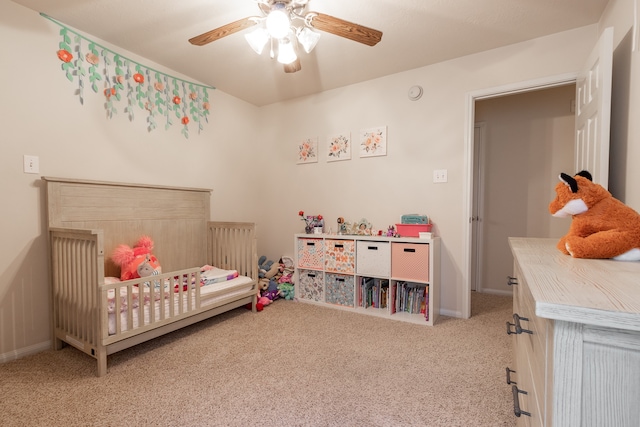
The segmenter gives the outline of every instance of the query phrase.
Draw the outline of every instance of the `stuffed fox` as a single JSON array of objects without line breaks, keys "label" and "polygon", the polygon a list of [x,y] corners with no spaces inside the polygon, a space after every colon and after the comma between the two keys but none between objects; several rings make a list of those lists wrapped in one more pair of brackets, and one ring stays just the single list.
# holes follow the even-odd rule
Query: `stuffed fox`
[{"label": "stuffed fox", "polygon": [[560,178],[561,182],[555,186],[556,198],[549,204],[549,212],[556,217],[565,217],[572,216],[572,221],[568,233],[560,239],[557,245],[559,250],[576,258],[599,258],[606,259],[611,258],[624,261],[640,261],[640,214],[613,197],[607,190],[600,185],[592,182],[591,174],[585,170],[572,177],[561,172]]}]

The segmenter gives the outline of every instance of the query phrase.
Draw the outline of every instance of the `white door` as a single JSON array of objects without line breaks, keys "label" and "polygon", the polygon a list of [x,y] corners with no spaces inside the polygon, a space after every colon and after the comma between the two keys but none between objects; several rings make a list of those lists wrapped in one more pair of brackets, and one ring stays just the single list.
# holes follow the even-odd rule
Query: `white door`
[{"label": "white door", "polygon": [[607,188],[608,184],[610,123],[612,83],[613,38],[613,27],[606,28],[577,78],[576,85],[576,146],[575,173],[582,170],[587,170],[593,175],[593,181]]},{"label": "white door", "polygon": [[482,289],[482,277],[481,246],[483,239],[482,228],[480,222],[483,216],[484,188],[484,161],[483,138],[485,130],[485,123],[476,123],[474,129],[474,164],[473,169],[474,173],[473,182],[473,206],[472,215],[470,219],[472,230],[472,244],[471,291],[476,291],[480,292]]}]

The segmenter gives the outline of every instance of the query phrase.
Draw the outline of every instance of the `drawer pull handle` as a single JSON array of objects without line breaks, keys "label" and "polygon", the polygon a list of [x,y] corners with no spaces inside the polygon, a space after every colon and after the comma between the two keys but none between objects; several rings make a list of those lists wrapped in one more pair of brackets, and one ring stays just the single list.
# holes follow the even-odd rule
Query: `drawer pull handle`
[{"label": "drawer pull handle", "polygon": [[528,334],[532,334],[534,333],[530,330],[522,328],[520,321],[523,320],[528,322],[529,320],[528,318],[519,316],[517,313],[514,313],[513,316],[515,322],[516,334],[526,333]]},{"label": "drawer pull handle", "polygon": [[316,276],[316,274],[308,274],[308,277],[313,278],[317,277]]},{"label": "drawer pull handle", "polygon": [[514,414],[516,417],[520,417],[522,415],[529,416],[529,418],[532,414],[521,409],[519,403],[518,394],[528,394],[526,391],[518,389],[517,385],[513,385],[512,388],[513,400],[514,410]]},{"label": "drawer pull handle", "polygon": [[516,371],[512,370],[508,367],[506,367],[506,381],[508,385],[515,384],[517,384],[517,382],[511,380],[510,375],[512,373],[516,373]]},{"label": "drawer pull handle", "polygon": [[[518,314],[514,314],[513,316],[514,320],[515,323],[506,322],[507,333],[508,335],[515,334],[523,334],[521,333],[533,334],[532,330],[525,329],[521,327],[520,320],[523,320],[528,321],[528,318],[522,317],[521,318]],[[514,326],[515,330],[510,329]]]},{"label": "drawer pull handle", "polygon": [[315,243],[313,242],[307,242],[306,245],[309,246],[315,246]]},{"label": "drawer pull handle", "polygon": [[404,248],[404,252],[408,252],[415,253],[416,251],[416,249],[412,248]]},{"label": "drawer pull handle", "polygon": [[509,276],[507,276],[507,285],[510,286],[518,285],[518,281],[517,277]]},{"label": "drawer pull handle", "polygon": [[378,247],[374,246],[368,246],[368,250],[378,250]]},{"label": "drawer pull handle", "polygon": [[335,244],[335,248],[342,248],[345,246],[342,244]]},{"label": "drawer pull handle", "polygon": [[336,282],[345,282],[345,279],[343,278],[336,278]]}]

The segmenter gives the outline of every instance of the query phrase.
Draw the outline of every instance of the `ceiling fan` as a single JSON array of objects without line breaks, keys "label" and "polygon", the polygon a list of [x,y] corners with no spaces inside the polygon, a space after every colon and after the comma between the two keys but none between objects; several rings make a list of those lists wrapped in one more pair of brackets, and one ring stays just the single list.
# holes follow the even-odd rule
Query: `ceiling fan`
[{"label": "ceiling fan", "polygon": [[320,33],[313,30],[320,30],[370,46],[376,45],[382,38],[383,32],[318,12],[307,11],[308,0],[255,0],[261,12],[261,16],[254,16],[241,19],[189,39],[190,43],[201,46],[253,26],[259,26],[253,31],[245,35],[246,40],[256,53],[261,54],[266,44],[270,42],[270,55],[284,65],[284,72],[293,73],[301,70],[301,65],[296,52],[296,45],[300,46],[308,53],[312,51],[320,37]]}]

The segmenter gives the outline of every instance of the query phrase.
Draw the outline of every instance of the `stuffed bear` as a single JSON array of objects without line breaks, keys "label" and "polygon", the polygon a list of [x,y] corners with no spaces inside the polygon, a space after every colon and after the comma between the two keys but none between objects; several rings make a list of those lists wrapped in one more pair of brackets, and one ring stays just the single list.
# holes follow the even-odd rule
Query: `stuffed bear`
[{"label": "stuffed bear", "polygon": [[152,275],[156,275],[161,273],[161,267],[157,258],[152,254],[153,244],[153,240],[148,236],[141,236],[133,248],[123,244],[118,246],[114,251],[111,258],[116,265],[120,266],[121,272],[121,280],[129,280]]},{"label": "stuffed bear", "polygon": [[549,211],[555,217],[565,217],[572,216],[572,221],[568,233],[560,239],[557,245],[559,250],[576,258],[597,258],[606,259],[610,258],[623,261],[640,261],[640,214],[613,197],[607,190],[600,185],[592,182],[591,174],[586,171],[581,171],[573,177],[563,173],[559,176],[561,181],[555,186],[556,198],[549,204]]}]

